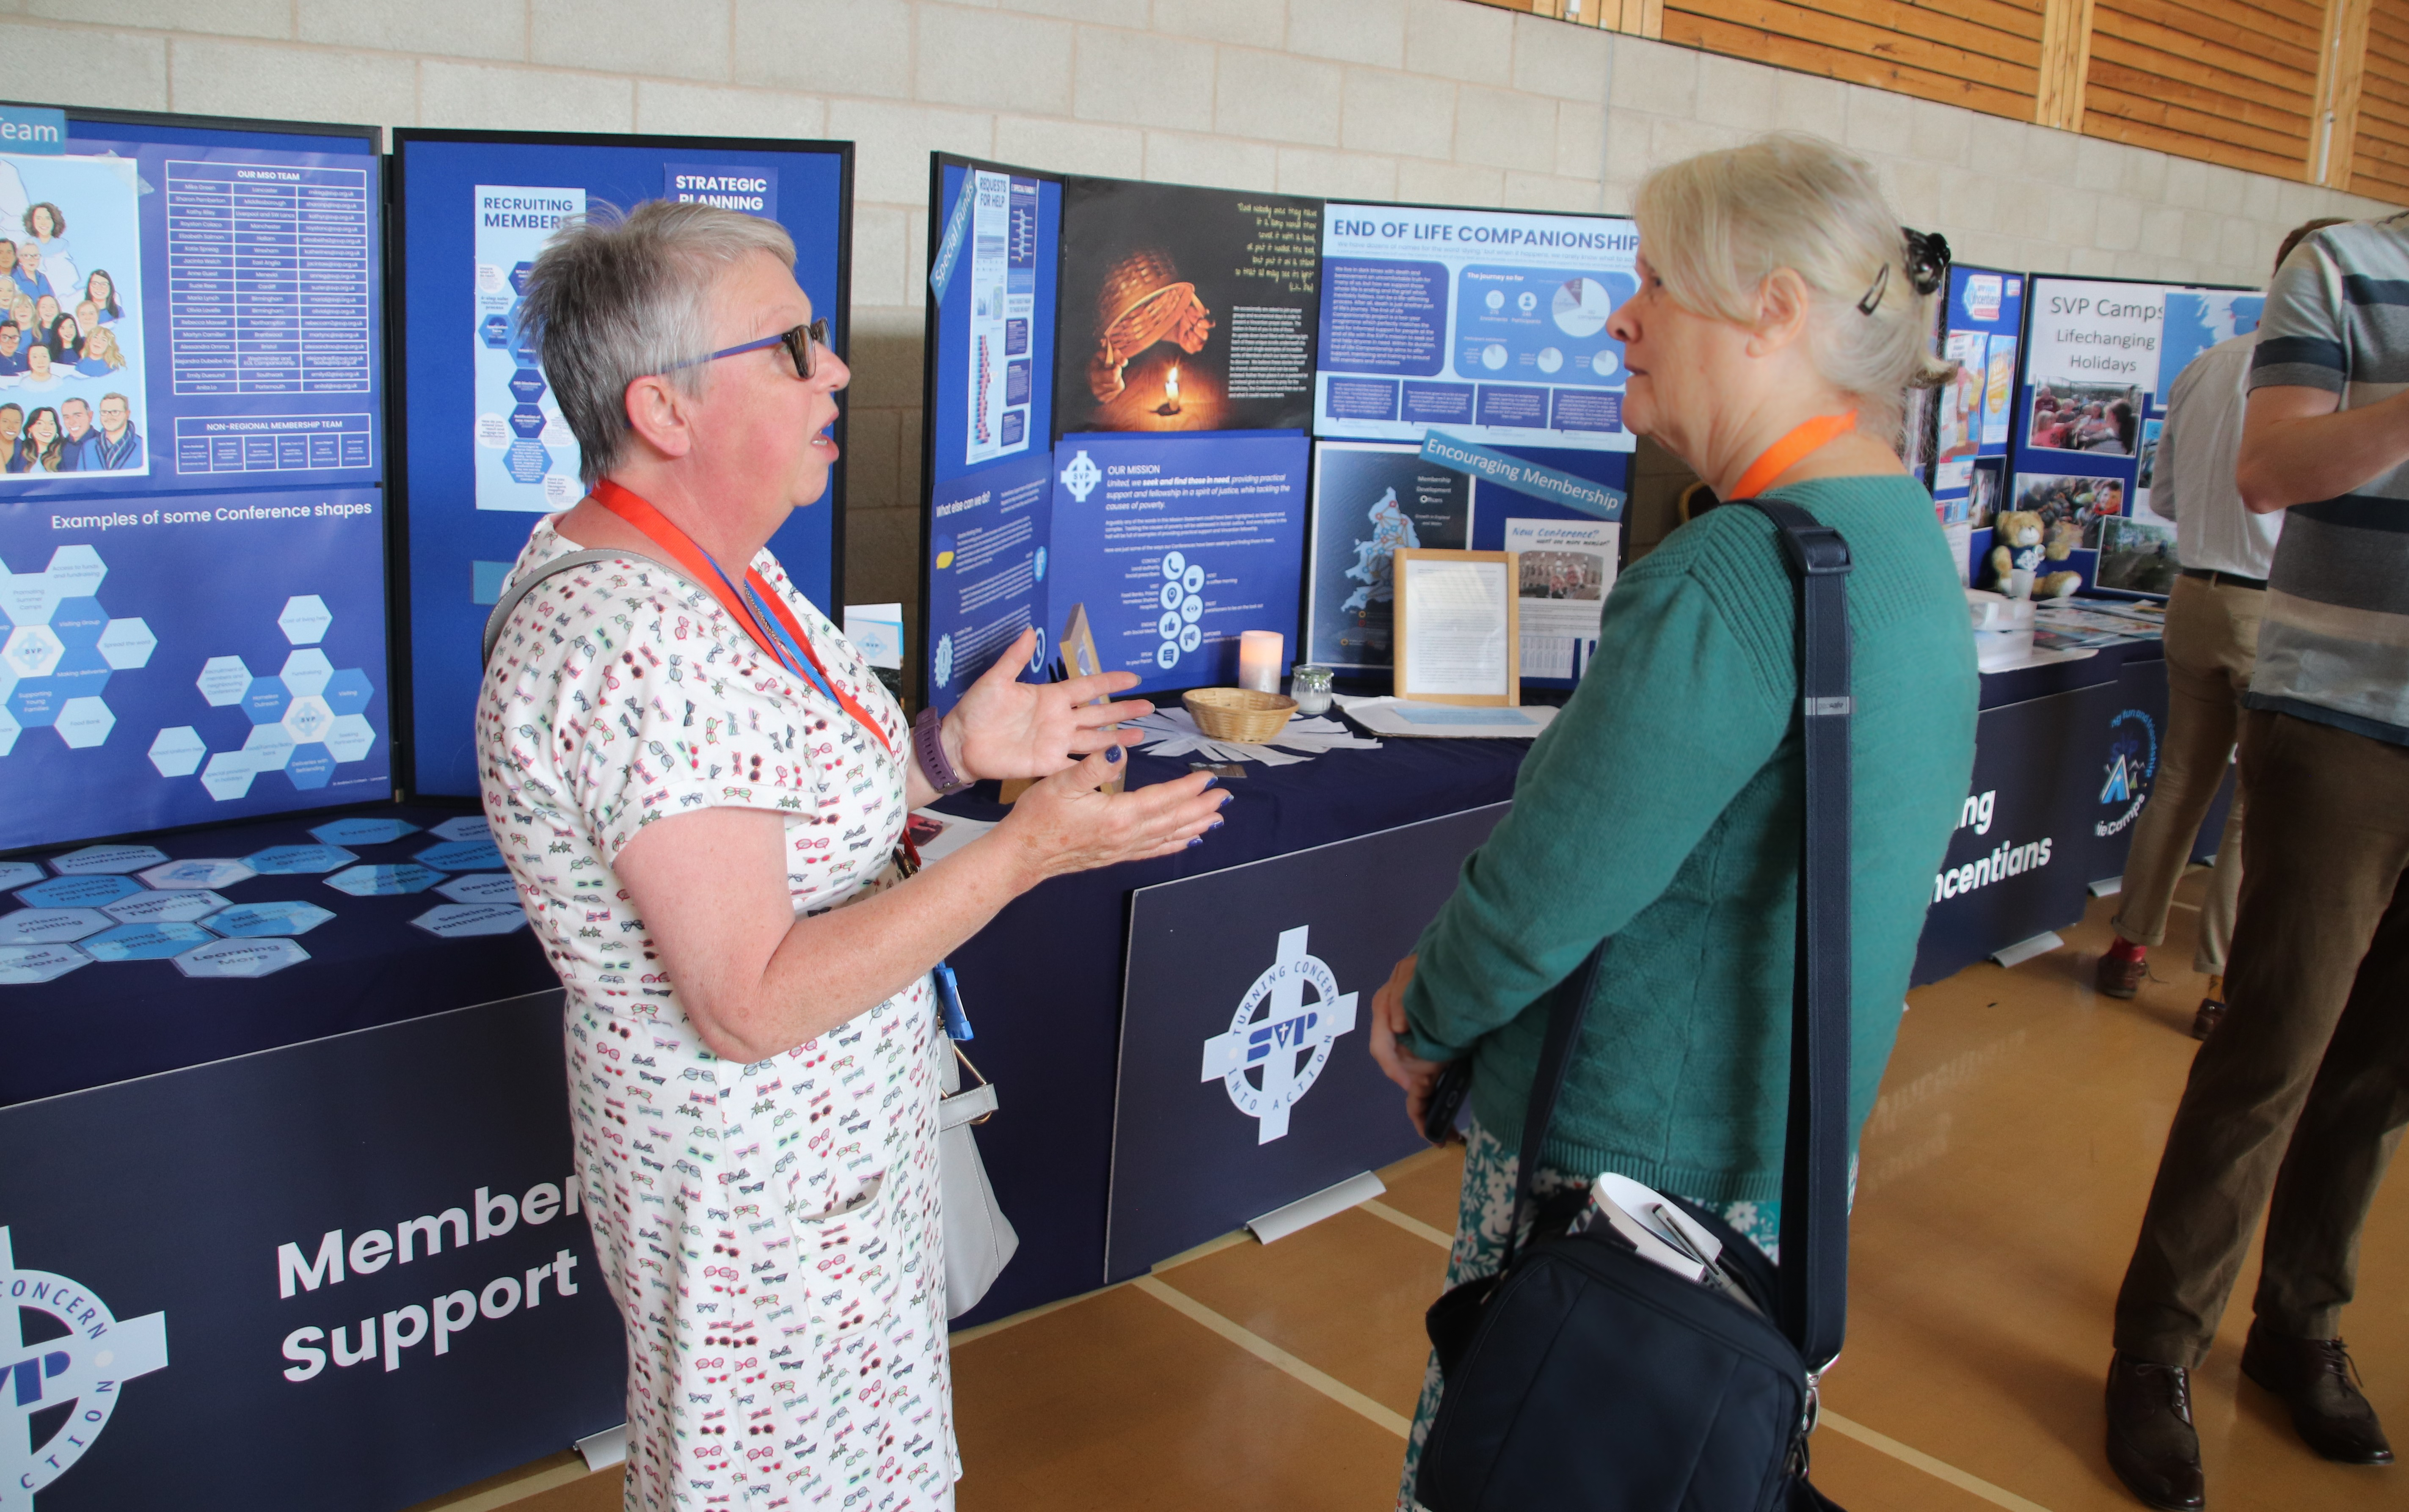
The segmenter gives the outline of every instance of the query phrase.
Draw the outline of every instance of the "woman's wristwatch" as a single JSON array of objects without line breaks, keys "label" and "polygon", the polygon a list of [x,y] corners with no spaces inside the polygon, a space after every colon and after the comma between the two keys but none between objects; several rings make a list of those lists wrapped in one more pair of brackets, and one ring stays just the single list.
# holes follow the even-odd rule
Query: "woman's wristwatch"
[{"label": "woman's wristwatch", "polygon": [[923,709],[915,720],[913,727],[913,744],[916,759],[922,774],[940,797],[961,791],[971,785],[975,779],[958,772],[946,756],[942,739],[942,715],[932,707]]}]

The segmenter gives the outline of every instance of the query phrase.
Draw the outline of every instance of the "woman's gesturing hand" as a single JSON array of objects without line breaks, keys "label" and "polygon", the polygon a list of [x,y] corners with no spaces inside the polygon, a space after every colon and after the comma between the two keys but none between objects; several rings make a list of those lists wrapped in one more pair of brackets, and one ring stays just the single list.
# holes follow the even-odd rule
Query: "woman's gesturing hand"
[{"label": "woman's gesturing hand", "polygon": [[1042,778],[1066,769],[1078,756],[1143,739],[1137,731],[1114,731],[1107,727],[1152,713],[1154,705],[1143,699],[1097,704],[1097,700],[1137,684],[1136,674],[1118,670],[1044,684],[1017,681],[1034,648],[1036,630],[1026,630],[966,692],[944,725],[948,757],[963,776],[988,779]]},{"label": "woman's gesturing hand", "polygon": [[1109,796],[1097,790],[1118,771],[1117,744],[1111,751],[1093,755],[1026,790],[997,833],[1014,838],[1024,849],[1031,883],[1060,874],[1176,853],[1220,824],[1218,813],[1232,796],[1225,791],[1207,791],[1215,778],[1204,772]]},{"label": "woman's gesturing hand", "polygon": [[1421,1130],[1432,1088],[1448,1062],[1422,1059],[1405,1048],[1402,1041],[1411,1032],[1404,1003],[1405,993],[1413,979],[1418,958],[1410,955],[1396,964],[1390,978],[1374,995],[1368,1044],[1375,1059],[1388,1077],[1406,1090],[1408,1116],[1418,1133]]}]

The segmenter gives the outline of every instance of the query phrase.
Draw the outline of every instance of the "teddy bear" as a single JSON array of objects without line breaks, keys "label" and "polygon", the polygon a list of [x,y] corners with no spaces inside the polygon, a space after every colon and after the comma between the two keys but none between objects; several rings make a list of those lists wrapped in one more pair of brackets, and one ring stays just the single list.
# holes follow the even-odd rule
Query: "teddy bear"
[{"label": "teddy bear", "polygon": [[2009,511],[1998,513],[1995,526],[1996,546],[1990,554],[1998,592],[2010,598],[2056,598],[2072,595],[2082,581],[2079,573],[2070,570],[2041,574],[2042,561],[2066,561],[2080,535],[2070,524],[2062,521],[2044,542],[2043,516],[2032,511]]}]

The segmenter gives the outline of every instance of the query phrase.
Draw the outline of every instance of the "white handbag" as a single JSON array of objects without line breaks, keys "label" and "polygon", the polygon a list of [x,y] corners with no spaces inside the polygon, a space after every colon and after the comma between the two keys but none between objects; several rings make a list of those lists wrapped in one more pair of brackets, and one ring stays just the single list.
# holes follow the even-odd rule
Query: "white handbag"
[{"label": "white handbag", "polygon": [[[1017,1235],[997,1203],[974,1139],[974,1127],[993,1115],[998,1105],[996,1090],[949,1039],[940,1083],[939,1178],[947,1318],[959,1317],[978,1304],[1017,1249]],[[961,1085],[961,1070],[967,1066],[978,1084],[965,1090]]]}]

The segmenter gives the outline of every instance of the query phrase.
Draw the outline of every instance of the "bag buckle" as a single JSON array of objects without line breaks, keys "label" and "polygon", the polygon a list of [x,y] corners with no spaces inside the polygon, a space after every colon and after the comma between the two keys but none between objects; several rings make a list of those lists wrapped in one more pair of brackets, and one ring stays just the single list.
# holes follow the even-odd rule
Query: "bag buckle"
[{"label": "bag buckle", "polygon": [[1810,577],[1847,574],[1852,565],[1847,543],[1836,529],[1818,525],[1793,529],[1785,528],[1779,533],[1785,552],[1794,566],[1802,575]]}]

